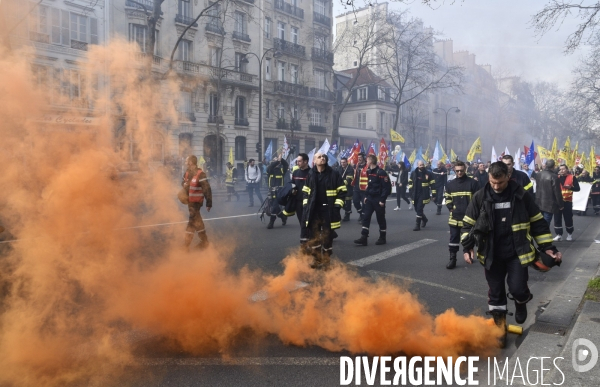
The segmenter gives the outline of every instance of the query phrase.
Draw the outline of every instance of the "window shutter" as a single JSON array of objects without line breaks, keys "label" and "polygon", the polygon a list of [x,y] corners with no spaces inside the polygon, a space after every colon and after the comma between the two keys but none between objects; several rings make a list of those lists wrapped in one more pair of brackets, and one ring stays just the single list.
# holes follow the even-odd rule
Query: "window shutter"
[{"label": "window shutter", "polygon": [[59,10],[55,8],[51,8],[51,39],[52,43],[56,44],[60,44],[61,42],[61,31],[60,14],[60,10]]},{"label": "window shutter", "polygon": [[64,45],[70,45],[70,29],[69,27],[70,23],[70,19],[69,12],[64,10],[61,10],[61,43]]}]

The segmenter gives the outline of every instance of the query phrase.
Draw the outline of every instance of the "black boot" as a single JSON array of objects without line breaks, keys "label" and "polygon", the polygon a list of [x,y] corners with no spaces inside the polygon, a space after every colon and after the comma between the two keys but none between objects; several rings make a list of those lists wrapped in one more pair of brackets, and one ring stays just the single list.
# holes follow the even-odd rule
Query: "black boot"
[{"label": "black boot", "polygon": [[500,327],[504,331],[503,335],[499,339],[499,348],[506,348],[507,332],[507,327],[506,318],[507,310],[492,310],[485,313],[492,315],[496,326]]},{"label": "black boot", "polygon": [[285,226],[287,222],[287,216],[286,216],[281,213],[278,216],[280,217],[282,221],[282,225]]},{"label": "black boot", "polygon": [[420,231],[421,227],[420,228],[421,222],[421,218],[417,217],[416,220],[416,224],[414,229],[412,230],[415,231]]},{"label": "black boot", "polygon": [[377,240],[375,244],[377,245],[381,245],[386,244],[386,231],[380,231],[380,236],[378,240]]},{"label": "black boot", "polygon": [[366,246],[368,245],[367,236],[363,235],[360,235],[362,236],[358,239],[353,242],[357,245]]},{"label": "black boot", "polygon": [[437,209],[436,215],[441,215],[441,211],[442,207],[443,206],[439,205],[438,204]]},{"label": "black boot", "polygon": [[344,218],[343,217],[342,221],[346,222],[350,220],[350,213],[348,212],[346,212]]},{"label": "black boot", "polygon": [[425,227],[428,221],[428,219],[424,214],[421,220],[421,227]]},{"label": "black boot", "polygon": [[450,259],[447,265],[446,266],[447,269],[454,269],[456,266],[457,260],[456,256],[456,252],[450,252]]},{"label": "black boot", "polygon": [[523,302],[520,302],[515,299],[511,297],[507,293],[507,297],[514,300],[516,310],[515,313],[515,320],[518,324],[522,324],[526,321],[527,317],[527,310],[526,303],[530,301],[532,299],[533,295],[531,293],[527,300]]},{"label": "black boot", "polygon": [[267,224],[267,229],[272,229],[274,227],[274,223],[276,219],[276,216],[271,216],[270,219],[268,226]]},{"label": "black boot", "polygon": [[362,222],[363,218],[363,216],[362,212],[359,212],[359,215],[358,222]]}]

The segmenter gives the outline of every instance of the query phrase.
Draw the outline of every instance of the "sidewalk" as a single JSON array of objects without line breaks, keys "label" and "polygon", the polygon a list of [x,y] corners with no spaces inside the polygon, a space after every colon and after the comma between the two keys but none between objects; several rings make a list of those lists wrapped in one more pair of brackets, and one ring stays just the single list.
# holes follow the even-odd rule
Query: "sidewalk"
[{"label": "sidewalk", "polygon": [[[600,303],[583,300],[589,280],[600,275],[600,245],[593,241],[599,239],[600,222],[593,222],[585,232],[593,242],[580,256],[574,268],[565,279],[550,302],[535,319],[522,343],[509,360],[509,376],[503,382],[514,385],[531,385],[523,383],[520,377],[511,380],[514,370],[521,367],[524,376],[527,372],[528,359],[537,358],[535,368],[539,373],[540,367],[539,357],[547,357],[543,367],[548,370],[544,375],[544,383],[568,386],[600,386],[600,361],[588,372],[579,372],[574,369],[574,364],[583,365],[593,361],[594,350],[578,345],[573,354],[573,342],[578,339],[589,339],[596,347],[600,349]],[[581,358],[573,363],[574,355]],[[534,379],[534,374],[529,370],[530,378]],[[559,357],[556,361],[557,367],[552,364]],[[553,271],[561,270],[556,267]],[[598,353],[597,349],[595,359]]]}]

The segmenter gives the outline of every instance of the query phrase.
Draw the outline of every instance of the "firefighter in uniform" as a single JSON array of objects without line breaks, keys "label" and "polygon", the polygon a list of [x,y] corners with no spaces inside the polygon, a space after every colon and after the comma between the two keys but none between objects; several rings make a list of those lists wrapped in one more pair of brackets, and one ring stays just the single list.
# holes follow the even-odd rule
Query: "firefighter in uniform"
[{"label": "firefighter in uniform", "polygon": [[[488,313],[492,315],[497,326],[505,330],[499,345],[504,348],[506,342],[506,327],[507,302],[506,283],[515,303],[515,319],[518,324],[524,323],[527,317],[526,303],[533,298],[528,286],[528,266],[536,264],[536,253],[533,243],[534,239],[539,249],[559,263],[563,256],[552,244],[552,238],[549,228],[533,198],[521,186],[510,179],[507,165],[502,162],[494,162],[489,169],[489,181],[484,188],[477,191],[470,202],[463,220],[461,239],[465,261],[470,264],[477,258],[485,269],[485,276],[488,283]],[[477,243],[476,257],[473,249]]]},{"label": "firefighter in uniform", "polygon": [[237,168],[234,168],[230,162],[225,163],[227,167],[226,174],[226,180],[225,180],[227,192],[227,202],[231,202],[231,196],[232,194],[236,196],[236,200],[239,201],[239,194],[235,190],[235,185],[237,174]]},{"label": "firefighter in uniform", "polygon": [[377,157],[374,155],[367,156],[368,182],[363,207],[363,215],[361,237],[353,242],[362,246],[367,246],[368,242],[369,230],[371,220],[373,212],[375,212],[380,231],[379,239],[376,241],[376,245],[381,245],[386,243],[386,231],[385,206],[386,200],[391,192],[391,183],[388,174],[382,169],[377,166]]},{"label": "firefighter in uniform", "polygon": [[600,166],[595,166],[593,173],[593,179],[591,191],[590,195],[592,199],[593,210],[595,215],[600,215]]},{"label": "firefighter in uniform", "polygon": [[581,190],[577,179],[574,175],[570,174],[567,166],[563,164],[559,166],[559,179],[564,205],[562,210],[557,210],[554,214],[554,228],[556,235],[554,241],[562,241],[563,229],[562,223],[563,217],[567,233],[566,241],[572,241],[572,234],[574,230],[573,221],[573,192],[577,192]]},{"label": "firefighter in uniform", "polygon": [[425,169],[425,163],[420,159],[417,164],[417,168],[411,173],[408,186],[412,203],[416,212],[416,224],[413,231],[419,231],[421,227],[425,227],[428,220],[424,213],[424,206],[430,202],[432,192],[431,187],[434,183],[432,172]]},{"label": "firefighter in uniform", "polygon": [[364,201],[368,177],[367,179],[366,167],[365,154],[361,152],[358,155],[358,163],[354,171],[354,177],[352,182],[353,190],[353,202],[356,209],[359,215],[358,221],[361,222],[363,218],[362,205]]},{"label": "firefighter in uniform", "polygon": [[332,254],[333,231],[341,226],[341,220],[340,211],[344,204],[344,199],[346,195],[346,187],[338,171],[332,169],[328,164],[328,156],[319,152],[314,155],[314,166],[310,171],[303,189],[303,215],[302,219],[309,231],[309,240],[305,246],[305,251],[312,255],[314,260],[310,268],[319,269],[327,269],[330,264],[330,258]]},{"label": "firefighter in uniform", "polygon": [[298,219],[301,228],[300,241],[301,246],[304,246],[308,240],[308,230],[305,223],[302,221],[303,209],[303,199],[302,191],[306,182],[310,169],[308,165],[309,158],[306,153],[299,153],[296,159],[296,164],[293,171],[291,181],[293,187],[290,196],[283,212],[284,216],[289,217],[296,215]]},{"label": "firefighter in uniform", "polygon": [[208,242],[204,224],[200,212],[205,198],[206,200],[206,208],[208,213],[212,207],[212,192],[205,173],[203,170],[197,167],[197,157],[192,155],[186,158],[187,171],[184,173],[182,185],[189,193],[189,200],[188,204],[189,214],[189,220],[186,228],[185,243],[186,250],[188,249],[193,239],[195,233],[197,232],[200,240],[198,247],[202,248],[207,246]]},{"label": "firefighter in uniform", "polygon": [[340,161],[340,166],[338,171],[340,174],[346,186],[347,190],[343,210],[344,208],[345,213],[344,217],[341,221],[349,221],[350,217],[352,205],[353,194],[354,186],[353,188],[354,174],[354,168],[348,164],[348,161],[346,157],[342,157]]},{"label": "firefighter in uniform", "polygon": [[442,204],[444,197],[444,188],[447,182],[448,178],[448,172],[445,166],[443,161],[438,161],[437,168],[433,169],[433,175],[435,180],[434,187],[434,201],[437,206],[437,210],[436,215],[441,215]]},{"label": "firefighter in uniform", "polygon": [[473,195],[479,190],[479,183],[472,178],[466,175],[466,167],[465,163],[461,161],[456,161],[454,168],[456,178],[446,183],[445,192],[446,205],[450,213],[448,224],[450,228],[450,233],[449,248],[450,258],[446,268],[453,269],[456,267],[457,259],[457,252],[459,251],[461,230],[463,226],[463,218]]},{"label": "firefighter in uniform", "polygon": [[282,225],[286,226],[287,218],[282,212],[281,208],[277,201],[277,190],[284,185],[284,178],[285,174],[288,170],[289,166],[286,160],[282,158],[281,154],[273,160],[269,165],[267,169],[270,204],[270,221],[267,227],[268,229],[272,229],[275,221],[278,216],[282,219]]}]

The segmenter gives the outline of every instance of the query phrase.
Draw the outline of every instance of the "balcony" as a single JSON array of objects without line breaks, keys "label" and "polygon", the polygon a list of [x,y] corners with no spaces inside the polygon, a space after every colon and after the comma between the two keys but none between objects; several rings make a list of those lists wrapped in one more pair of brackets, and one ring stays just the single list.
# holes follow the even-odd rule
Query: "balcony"
[{"label": "balcony", "polygon": [[211,23],[207,23],[205,29],[206,31],[220,35],[225,35],[225,31],[223,26],[219,24],[212,22]]},{"label": "balcony", "polygon": [[310,88],[310,97],[333,102],[334,100],[334,93],[328,90],[321,89],[315,88]]},{"label": "balcony", "polygon": [[308,96],[308,88],[305,86],[297,84],[294,84],[282,81],[273,82],[274,87],[273,91],[296,96],[301,96],[305,97]]},{"label": "balcony", "polygon": [[48,34],[38,33],[39,32],[30,31],[29,34],[30,40],[43,43],[50,43],[50,39]]},{"label": "balcony", "polygon": [[276,9],[282,12],[301,19],[304,19],[304,10],[290,4],[286,3],[282,0],[278,0],[276,1],[275,2],[275,9]]},{"label": "balcony", "polygon": [[240,118],[236,117],[235,120],[234,125],[237,126],[249,126],[249,123],[247,118]]},{"label": "balcony", "polygon": [[242,32],[234,31],[231,38],[248,42],[251,42],[251,39],[248,34]]},{"label": "balcony", "polygon": [[215,124],[217,123],[222,124],[224,123],[223,117],[221,116],[209,115],[208,119],[208,123]]},{"label": "balcony", "polygon": [[333,53],[319,48],[313,47],[312,50],[312,60],[319,61],[329,64],[329,65],[333,65],[334,61],[334,57]]},{"label": "balcony", "polygon": [[244,1],[251,4],[253,4],[256,2],[253,0],[242,0]]},{"label": "balcony", "polygon": [[84,51],[88,51],[88,43],[75,40],[71,40],[71,48]]},{"label": "balcony", "polygon": [[276,37],[273,41],[275,49],[284,53],[295,56],[305,58],[305,47],[294,43],[290,42],[277,38]]},{"label": "balcony", "polygon": [[178,14],[177,14],[175,18],[175,22],[178,23],[188,26],[191,25],[194,27],[198,27],[198,25],[195,21],[194,23],[195,18]]},{"label": "balcony", "polygon": [[313,13],[314,21],[315,22],[319,23],[328,27],[331,27],[331,19],[328,17],[322,14],[315,12]]},{"label": "balcony", "polygon": [[[139,61],[146,61],[148,56],[146,53],[140,52],[134,52],[133,54],[136,60]],[[162,58],[158,56],[154,55],[153,56],[153,65],[160,67],[162,63]]]},{"label": "balcony", "polygon": [[135,3],[134,1],[126,0],[126,7],[141,9],[144,9],[144,6],[147,11],[152,11],[154,6],[152,0],[135,0]]},{"label": "balcony", "polygon": [[194,122],[197,120],[194,114],[195,113],[178,111],[178,115],[179,121],[189,121]]},{"label": "balcony", "polygon": [[327,132],[327,128],[323,126],[317,125],[309,125],[309,132],[321,133],[325,133]]},{"label": "balcony", "polygon": [[287,123],[285,119],[281,118],[279,118],[276,123],[276,129],[279,129],[286,130],[289,128],[289,124]]},{"label": "balcony", "polygon": [[192,62],[186,61],[181,61],[182,70],[185,72],[198,73],[200,73],[200,65]]}]

